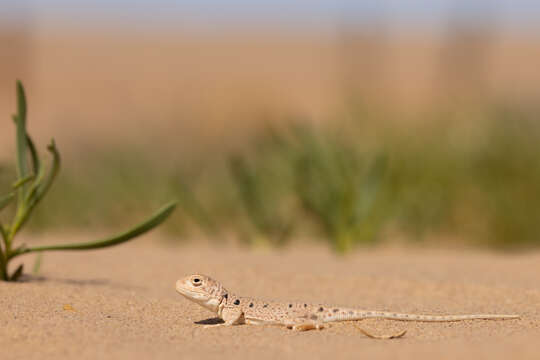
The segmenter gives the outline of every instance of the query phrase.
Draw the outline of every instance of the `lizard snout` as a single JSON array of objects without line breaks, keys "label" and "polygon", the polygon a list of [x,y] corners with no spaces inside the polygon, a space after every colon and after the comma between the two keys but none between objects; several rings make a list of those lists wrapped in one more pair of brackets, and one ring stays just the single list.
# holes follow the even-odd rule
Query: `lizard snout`
[{"label": "lizard snout", "polygon": [[177,292],[182,293],[182,291],[184,288],[184,284],[182,280],[180,279],[181,280],[177,280],[176,283],[175,287]]}]

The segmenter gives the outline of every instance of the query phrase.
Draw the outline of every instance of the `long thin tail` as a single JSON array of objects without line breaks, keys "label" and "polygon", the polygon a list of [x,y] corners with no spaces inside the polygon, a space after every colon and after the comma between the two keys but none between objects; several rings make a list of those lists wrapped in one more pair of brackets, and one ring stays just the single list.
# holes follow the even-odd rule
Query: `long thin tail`
[{"label": "long thin tail", "polygon": [[501,320],[506,319],[516,319],[520,317],[517,315],[509,315],[487,314],[479,314],[457,315],[428,315],[406,314],[387,312],[367,312],[363,318],[380,318],[396,320],[407,321],[437,322],[446,322],[479,319]]},{"label": "long thin tail", "polygon": [[370,318],[378,318],[402,321],[440,322],[448,322],[468,320],[478,319],[495,320],[518,319],[519,315],[480,314],[460,315],[437,315],[409,314],[389,312],[371,311],[348,309],[341,309],[323,320],[328,321],[336,321],[359,320]]}]

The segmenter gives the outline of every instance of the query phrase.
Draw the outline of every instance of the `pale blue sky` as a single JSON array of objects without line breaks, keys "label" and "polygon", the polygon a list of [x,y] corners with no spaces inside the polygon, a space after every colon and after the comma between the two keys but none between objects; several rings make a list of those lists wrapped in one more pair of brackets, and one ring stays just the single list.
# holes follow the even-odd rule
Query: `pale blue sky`
[{"label": "pale blue sky", "polygon": [[419,26],[445,24],[449,15],[458,13],[472,15],[475,19],[495,21],[504,26],[534,25],[540,23],[540,0],[348,0],[273,0],[267,1],[243,0],[42,0],[0,0],[0,21],[12,20],[20,16],[30,18],[40,22],[88,26],[98,23],[123,26],[154,27],[176,25],[206,27],[270,25],[322,27],[334,25],[345,20],[353,22],[361,22],[382,20],[391,24],[411,24]]}]

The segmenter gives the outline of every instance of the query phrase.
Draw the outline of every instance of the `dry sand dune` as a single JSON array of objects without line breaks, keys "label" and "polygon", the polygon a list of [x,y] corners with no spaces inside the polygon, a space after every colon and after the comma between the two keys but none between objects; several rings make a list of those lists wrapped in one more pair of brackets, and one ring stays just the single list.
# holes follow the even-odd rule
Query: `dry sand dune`
[{"label": "dry sand dune", "polygon": [[[440,359],[473,358],[508,359],[538,359],[538,339],[540,335],[540,253],[506,256],[488,253],[429,250],[404,250],[388,249],[360,250],[341,259],[325,249],[306,244],[283,252],[199,245],[170,246],[153,238],[111,249],[84,253],[55,253],[45,255],[40,278],[30,277],[23,284],[0,283],[0,347],[3,359],[89,359],[152,358],[203,359],[209,358],[260,359],[291,358],[300,359],[337,358]],[[252,296],[282,300],[302,300],[401,312],[452,313],[517,313],[523,316],[522,320],[499,321],[470,321],[455,323],[410,323],[382,320],[361,321],[360,325],[374,333],[388,333],[407,328],[406,337],[396,340],[373,340],[362,335],[352,323],[338,324],[326,330],[300,333],[276,327],[243,326],[205,329],[198,322],[211,318],[212,314],[180,297],[174,291],[175,279],[194,271],[213,275],[231,289]]]}]

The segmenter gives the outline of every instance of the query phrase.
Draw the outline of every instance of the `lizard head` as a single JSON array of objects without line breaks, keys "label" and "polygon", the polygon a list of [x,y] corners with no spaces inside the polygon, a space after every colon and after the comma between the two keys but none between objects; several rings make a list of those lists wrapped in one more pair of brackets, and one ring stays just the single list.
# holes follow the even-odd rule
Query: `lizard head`
[{"label": "lizard head", "polygon": [[228,292],[219,282],[205,275],[199,274],[194,274],[178,280],[176,283],[176,291],[188,299],[214,312],[218,312],[218,307]]}]

